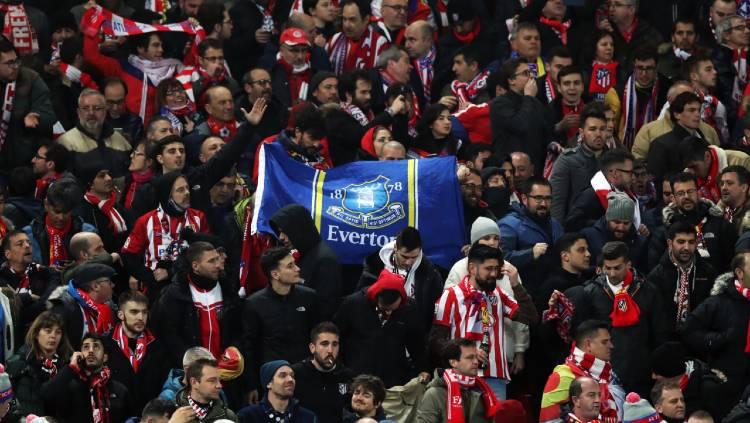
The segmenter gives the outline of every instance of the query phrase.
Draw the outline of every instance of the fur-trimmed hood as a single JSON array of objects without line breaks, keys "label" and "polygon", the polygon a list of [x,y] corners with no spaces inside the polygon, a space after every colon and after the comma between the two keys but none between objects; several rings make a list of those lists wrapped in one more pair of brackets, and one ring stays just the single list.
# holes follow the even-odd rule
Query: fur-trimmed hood
[{"label": "fur-trimmed hood", "polygon": [[[711,201],[707,199],[702,198],[698,200],[697,208],[704,213],[703,214],[707,213],[712,216],[723,218],[723,213],[721,208],[720,208]],[[677,206],[675,203],[671,203],[662,209],[662,216],[665,226],[671,225],[677,211]]]},{"label": "fur-trimmed hood", "polygon": [[67,294],[67,285],[62,285],[57,287],[52,291],[47,299],[45,306],[48,311],[53,308],[55,304],[61,302],[63,297]]},{"label": "fur-trimmed hood", "polygon": [[733,272],[727,272],[717,276],[710,293],[713,296],[721,294],[729,288],[734,286],[733,285],[735,277]]},{"label": "fur-trimmed hood", "polygon": [[[749,196],[742,208],[743,215],[741,221],[739,225],[739,235],[746,231],[750,229],[750,211],[750,198]],[[726,206],[722,199],[715,205],[723,211]]]}]

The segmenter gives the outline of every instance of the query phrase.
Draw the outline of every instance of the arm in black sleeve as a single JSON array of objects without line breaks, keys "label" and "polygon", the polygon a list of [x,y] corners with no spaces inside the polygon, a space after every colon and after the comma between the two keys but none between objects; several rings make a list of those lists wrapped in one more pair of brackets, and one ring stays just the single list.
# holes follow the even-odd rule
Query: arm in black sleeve
[{"label": "arm in black sleeve", "polygon": [[523,286],[519,283],[518,285],[512,287],[515,299],[519,306],[518,310],[513,317],[513,320],[528,325],[529,327],[536,326],[539,322],[539,315],[535,306],[531,298]]},{"label": "arm in black sleeve", "polygon": [[155,289],[157,282],[151,270],[144,265],[143,256],[130,253],[121,253],[121,258],[126,269],[128,269],[129,274],[141,282],[144,286],[150,290]]},{"label": "arm in black sleeve", "polygon": [[234,138],[221,149],[206,163],[195,168],[191,179],[200,180],[202,186],[212,187],[227,174],[227,171],[236,164],[240,157],[246,150],[255,137],[254,136],[255,127],[246,122],[240,126]]}]

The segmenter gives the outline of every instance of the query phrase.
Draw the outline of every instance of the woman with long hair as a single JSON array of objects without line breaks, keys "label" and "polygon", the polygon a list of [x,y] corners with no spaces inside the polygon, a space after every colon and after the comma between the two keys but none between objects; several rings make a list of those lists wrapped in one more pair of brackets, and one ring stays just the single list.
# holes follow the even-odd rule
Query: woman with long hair
[{"label": "woman with long hair", "polygon": [[439,103],[429,105],[426,109],[422,117],[417,126],[417,130],[418,134],[413,146],[409,152],[410,158],[421,158],[431,156],[437,156],[456,155],[461,147],[461,140],[455,138],[451,133],[452,125],[450,111],[448,107]]},{"label": "woman with long hair", "polygon": [[45,311],[34,320],[26,335],[25,344],[19,349],[18,353],[8,360],[7,371],[11,379],[15,395],[18,400],[19,414],[23,415],[34,414],[38,415],[53,414],[50,410],[46,410],[44,402],[39,394],[41,385],[55,377],[60,369],[68,363],[73,352],[72,348],[65,334],[65,324],[61,316],[49,311]]}]

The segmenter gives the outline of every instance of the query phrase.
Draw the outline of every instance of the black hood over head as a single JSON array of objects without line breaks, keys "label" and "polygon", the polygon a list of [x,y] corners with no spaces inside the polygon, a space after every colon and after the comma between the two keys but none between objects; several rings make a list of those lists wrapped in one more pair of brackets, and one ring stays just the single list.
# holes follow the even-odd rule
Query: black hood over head
[{"label": "black hood over head", "polygon": [[169,215],[175,217],[180,216],[184,214],[184,210],[179,210],[177,206],[171,200],[171,191],[178,177],[182,177],[186,178],[180,171],[174,171],[160,176],[153,179],[153,182],[159,203],[164,211]]},{"label": "black hood over head", "polygon": [[270,224],[278,236],[279,232],[284,232],[288,236],[294,247],[303,255],[310,250],[321,241],[320,235],[308,210],[300,204],[289,204],[276,211],[270,220]]}]

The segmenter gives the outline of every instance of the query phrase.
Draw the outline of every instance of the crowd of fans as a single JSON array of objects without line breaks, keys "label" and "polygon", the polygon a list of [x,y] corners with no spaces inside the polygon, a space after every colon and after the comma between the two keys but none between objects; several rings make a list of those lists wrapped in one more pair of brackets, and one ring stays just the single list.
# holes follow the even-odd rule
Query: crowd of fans
[{"label": "crowd of fans", "polygon": [[[747,58],[750,42],[750,1],[744,0],[114,0],[1,0],[0,86],[0,422],[402,422],[750,422],[750,89]],[[262,203],[252,195],[264,176],[263,144],[278,143],[291,159],[322,171],[358,161],[426,160],[440,156],[456,156],[464,219],[463,259],[446,269],[430,260],[419,229],[407,226],[358,264],[343,263],[322,237],[306,205],[286,204],[269,219],[274,233],[251,232],[251,223]]]}]

